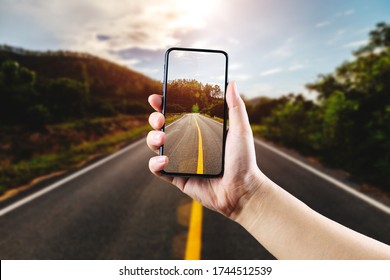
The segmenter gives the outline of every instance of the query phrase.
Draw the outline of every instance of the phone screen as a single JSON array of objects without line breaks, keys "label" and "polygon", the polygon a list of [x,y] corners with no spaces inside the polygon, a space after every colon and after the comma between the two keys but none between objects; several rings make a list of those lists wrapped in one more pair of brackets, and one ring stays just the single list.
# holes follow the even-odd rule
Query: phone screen
[{"label": "phone screen", "polygon": [[168,155],[169,163],[162,173],[168,175],[216,177],[223,175],[226,128],[226,107],[225,96],[227,81],[228,56],[224,51],[176,48],[171,48],[165,53],[163,110],[166,120],[163,130],[166,134],[165,144],[160,148],[160,155]]}]

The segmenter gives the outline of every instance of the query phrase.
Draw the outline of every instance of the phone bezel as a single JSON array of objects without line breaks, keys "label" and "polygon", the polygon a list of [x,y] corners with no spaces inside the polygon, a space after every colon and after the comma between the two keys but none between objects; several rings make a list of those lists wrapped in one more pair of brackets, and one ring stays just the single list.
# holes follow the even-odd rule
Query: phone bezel
[{"label": "phone bezel", "polygon": [[[210,53],[217,53],[225,55],[225,70],[224,77],[225,75],[224,90],[224,94],[223,98],[224,102],[224,110],[222,144],[222,148],[221,171],[217,174],[202,174],[190,173],[168,172],[162,169],[161,174],[168,176],[194,177],[215,178],[223,176],[225,163],[225,149],[227,129],[226,130],[228,117],[227,110],[226,97],[226,93],[228,82],[228,64],[229,58],[227,53],[223,50],[209,49],[191,48],[173,47],[168,49],[165,53],[164,73],[163,88],[162,113],[165,117],[166,104],[167,84],[168,78],[169,58],[169,54],[173,51],[203,52]],[[159,148],[159,156],[164,155],[164,145]],[[165,123],[160,131],[165,132]]]}]

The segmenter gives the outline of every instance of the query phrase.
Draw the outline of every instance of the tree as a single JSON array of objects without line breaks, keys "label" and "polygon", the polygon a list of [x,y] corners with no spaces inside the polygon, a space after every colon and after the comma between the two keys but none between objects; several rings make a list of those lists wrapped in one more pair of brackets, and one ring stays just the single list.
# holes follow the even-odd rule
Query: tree
[{"label": "tree", "polygon": [[51,81],[48,91],[48,105],[51,110],[53,114],[53,118],[58,121],[62,121],[67,120],[73,118],[79,118],[85,116],[86,112],[86,107],[88,103],[88,94],[86,89],[83,83],[67,78],[59,78]]},{"label": "tree", "polygon": [[3,62],[1,66],[2,80],[2,82],[6,85],[10,85],[14,84],[18,81],[19,73],[20,66],[18,65],[20,64],[15,61],[11,60],[6,60],[8,61]]},{"label": "tree", "polygon": [[39,98],[39,94],[35,89],[35,84],[36,76],[35,72],[25,67],[21,67],[16,61],[8,60],[2,63],[0,69],[0,117],[4,123],[16,123],[23,124],[26,120],[26,113],[29,108],[35,104]]},{"label": "tree", "polygon": [[192,112],[195,113],[199,113],[199,106],[197,103],[193,105],[192,108]]},{"label": "tree", "polygon": [[291,94],[281,99],[282,100],[277,107],[273,109],[271,114],[263,119],[262,123],[265,127],[264,132],[265,136],[287,145],[299,148],[304,151],[312,151],[318,149],[318,138],[319,140],[318,129],[320,120],[319,107],[311,101],[307,100],[301,95],[293,95]]},{"label": "tree", "polygon": [[31,107],[27,110],[27,113],[26,124],[28,128],[35,130],[44,128],[44,125],[48,123],[50,119],[50,113],[47,107],[42,104],[38,104]]},{"label": "tree", "polygon": [[275,99],[265,97],[261,97],[254,105],[250,105],[250,104],[247,105],[248,109],[248,113],[249,119],[252,124],[258,124],[262,123],[263,119],[271,115],[273,110],[280,105],[286,103],[287,99],[286,97]]},{"label": "tree", "polygon": [[355,60],[343,63],[334,73],[321,76],[319,80],[306,87],[317,92],[321,107],[322,121],[322,155],[328,161],[368,180],[390,188],[390,139],[390,25],[381,22],[370,34],[369,43],[355,53]]},{"label": "tree", "polygon": [[211,105],[210,112],[210,116],[213,117],[215,116],[220,118],[223,119],[224,115],[225,105],[223,101],[217,103],[212,106]]},{"label": "tree", "polygon": [[377,50],[380,49],[385,49],[385,48],[390,46],[390,25],[384,22],[383,22],[376,24],[376,29],[372,30],[369,34],[369,43],[365,46],[364,46],[355,52],[355,55],[359,55],[367,53],[372,53]]}]

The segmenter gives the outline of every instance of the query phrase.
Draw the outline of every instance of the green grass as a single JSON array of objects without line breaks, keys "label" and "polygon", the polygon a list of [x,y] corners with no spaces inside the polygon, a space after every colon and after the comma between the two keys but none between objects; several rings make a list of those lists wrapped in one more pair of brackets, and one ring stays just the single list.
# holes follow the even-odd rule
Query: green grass
[{"label": "green grass", "polygon": [[171,123],[178,119],[184,115],[184,113],[180,114],[168,114],[166,115],[165,124],[166,125]]},{"label": "green grass", "polygon": [[133,140],[144,134],[151,129],[149,125],[145,125],[140,127],[134,128],[128,131],[115,133],[114,135],[106,135],[95,141],[85,141],[80,144],[72,146],[68,148],[61,149],[60,151],[42,155],[37,155],[27,160],[22,160],[15,163],[5,162],[0,162],[0,194],[4,193],[7,189],[25,184],[38,177],[62,170],[71,170],[92,159],[97,156],[104,156],[116,151]]},{"label": "green grass", "polygon": [[255,125],[251,124],[252,131],[254,135],[258,135],[261,136],[264,129],[263,126],[259,125]]}]

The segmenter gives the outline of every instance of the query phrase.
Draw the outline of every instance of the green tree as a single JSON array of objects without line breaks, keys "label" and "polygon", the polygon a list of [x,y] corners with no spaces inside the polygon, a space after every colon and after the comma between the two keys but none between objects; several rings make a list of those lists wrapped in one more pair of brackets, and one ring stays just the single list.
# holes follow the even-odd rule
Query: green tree
[{"label": "green tree", "polygon": [[35,104],[40,97],[38,92],[35,89],[36,73],[25,67],[21,67],[17,62],[10,60],[2,62],[0,69],[0,117],[4,123],[16,123],[23,124],[26,120],[27,115],[26,114],[28,109]]},{"label": "green tree", "polygon": [[28,128],[35,130],[43,129],[45,125],[49,122],[51,116],[49,111],[47,107],[42,104],[38,104],[28,108],[27,113],[26,124]]},{"label": "green tree", "polygon": [[364,179],[390,188],[390,129],[390,35],[390,25],[381,22],[370,34],[370,39],[368,44],[356,52],[354,61],[343,63],[334,73],[322,76],[318,81],[308,85],[308,88],[317,92],[322,112],[322,149],[323,157],[329,161],[348,170]]},{"label": "green tree", "polygon": [[277,107],[273,109],[272,114],[267,117],[265,117],[262,123],[265,127],[263,132],[264,136],[287,145],[295,147],[307,152],[318,149],[318,145],[319,133],[318,129],[320,120],[319,108],[311,101],[306,99],[301,95],[293,95],[291,94],[286,97],[282,98],[288,102],[281,102]]},{"label": "green tree", "polygon": [[199,113],[199,106],[197,103],[193,105],[192,108],[192,112],[195,113]]},{"label": "green tree", "polygon": [[48,106],[51,110],[54,120],[59,121],[63,121],[69,119],[82,117],[86,115],[86,108],[88,104],[88,93],[86,88],[84,84],[75,80],[67,78],[59,78],[51,81],[48,90]]},{"label": "green tree", "polygon": [[20,66],[19,65],[16,61],[8,60],[4,62],[3,62],[1,66],[2,78],[2,82],[6,85],[11,85],[17,82],[18,79]]},{"label": "green tree", "polygon": [[378,49],[379,48],[385,48],[390,46],[390,25],[384,22],[383,22],[376,24],[376,29],[372,30],[369,34],[369,43],[365,46],[364,46],[355,52],[355,55],[359,55],[367,53],[371,53]]},{"label": "green tree", "polygon": [[211,106],[210,111],[210,116],[213,117],[215,116],[220,118],[223,119],[224,115],[225,105],[223,101],[216,103]]}]

